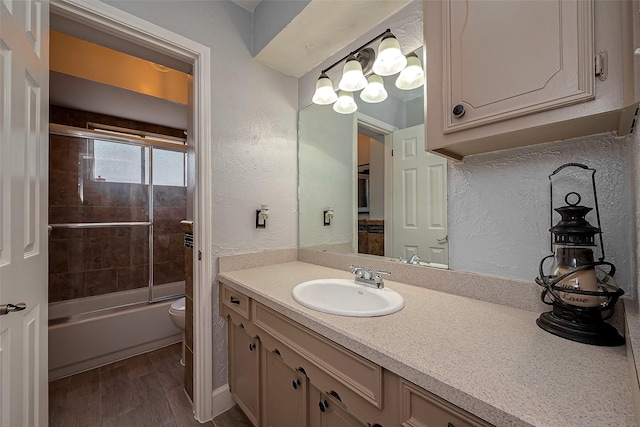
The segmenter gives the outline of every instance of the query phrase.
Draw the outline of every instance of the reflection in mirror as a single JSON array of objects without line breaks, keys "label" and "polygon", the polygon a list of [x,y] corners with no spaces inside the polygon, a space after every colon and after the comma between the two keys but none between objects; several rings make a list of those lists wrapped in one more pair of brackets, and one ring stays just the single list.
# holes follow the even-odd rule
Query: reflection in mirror
[{"label": "reflection in mirror", "polygon": [[[383,78],[388,97],[384,102],[372,104],[361,101],[359,92],[354,95],[359,110],[353,114],[338,114],[328,105],[310,105],[299,112],[299,246],[339,253],[354,253],[382,256],[414,264],[447,268],[448,262],[446,199],[446,159],[424,151],[424,86],[409,90],[400,90],[395,87],[396,75]],[[331,207],[335,213],[328,226],[324,220],[324,212]],[[424,57],[420,48],[416,53],[420,59]]]}]

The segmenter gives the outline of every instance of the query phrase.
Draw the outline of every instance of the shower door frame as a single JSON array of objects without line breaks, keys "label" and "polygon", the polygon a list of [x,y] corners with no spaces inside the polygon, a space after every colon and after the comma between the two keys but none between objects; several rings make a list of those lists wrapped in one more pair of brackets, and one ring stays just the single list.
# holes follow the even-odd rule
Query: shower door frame
[{"label": "shower door frame", "polygon": [[[181,153],[185,155],[184,164],[185,171],[184,182],[186,188],[187,184],[186,170],[187,166],[186,162],[187,148],[186,141],[179,143],[174,143],[155,140],[135,136],[115,135],[94,130],[56,124],[49,124],[49,134],[82,138],[92,142],[97,140],[117,144],[125,144],[148,150],[148,168],[145,172],[145,164],[142,165],[142,174],[141,185],[145,185],[145,178],[148,179],[147,201],[148,221],[128,221],[93,223],[72,223],[48,224],[53,229],[76,229],[129,227],[148,226],[149,267],[148,292],[147,303],[153,303],[160,302],[180,296],[185,294],[178,294],[164,295],[160,297],[154,297],[154,207],[153,154],[155,149]],[[84,170],[80,165],[79,176],[79,186],[89,172]],[[119,129],[122,133],[126,129]]]},{"label": "shower door frame", "polygon": [[120,38],[179,59],[193,65],[193,83],[189,99],[188,136],[187,144],[191,155],[195,156],[194,209],[194,253],[193,322],[194,344],[193,379],[193,408],[195,418],[202,422],[212,419],[214,414],[225,409],[231,402],[228,390],[213,393],[213,321],[212,308],[214,300],[211,223],[212,165],[211,149],[212,145],[211,89],[211,48],[102,2],[87,2],[83,0],[50,0],[50,12],[107,32]]}]

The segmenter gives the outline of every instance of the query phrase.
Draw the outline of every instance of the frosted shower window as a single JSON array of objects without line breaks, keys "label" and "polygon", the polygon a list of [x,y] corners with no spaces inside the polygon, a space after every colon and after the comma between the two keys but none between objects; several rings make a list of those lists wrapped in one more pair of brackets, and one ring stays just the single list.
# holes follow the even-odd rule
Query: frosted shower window
[{"label": "frosted shower window", "polygon": [[149,156],[147,148],[134,145],[122,144],[98,140],[93,140],[93,179],[97,181],[117,182],[121,183],[148,184],[148,172]]},{"label": "frosted shower window", "polygon": [[186,177],[185,170],[186,154],[178,152],[163,150],[155,148],[153,151],[153,184],[157,185],[186,187]]}]

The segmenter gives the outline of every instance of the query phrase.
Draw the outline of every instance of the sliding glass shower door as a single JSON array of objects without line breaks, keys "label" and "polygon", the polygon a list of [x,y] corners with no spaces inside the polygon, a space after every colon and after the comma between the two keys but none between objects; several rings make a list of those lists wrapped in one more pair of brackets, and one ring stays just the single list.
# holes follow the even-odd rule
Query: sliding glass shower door
[{"label": "sliding glass shower door", "polygon": [[186,145],[134,136],[114,135],[67,127],[53,128],[50,140],[50,224],[52,228],[50,239],[50,302],[66,301],[74,298],[97,297],[119,292],[124,293],[126,302],[159,301],[184,292],[184,245],[180,221],[187,217],[186,161]]}]

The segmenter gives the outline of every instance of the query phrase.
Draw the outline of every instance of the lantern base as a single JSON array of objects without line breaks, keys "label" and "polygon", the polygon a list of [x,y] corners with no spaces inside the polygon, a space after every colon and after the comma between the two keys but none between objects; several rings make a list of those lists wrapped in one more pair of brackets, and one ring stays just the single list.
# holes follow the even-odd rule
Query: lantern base
[{"label": "lantern base", "polygon": [[571,310],[558,306],[554,306],[553,311],[542,313],[536,321],[537,325],[544,330],[550,333],[566,339],[591,345],[608,346],[617,346],[624,345],[625,339],[618,332],[616,328],[602,320],[601,316],[601,312],[597,311],[582,313],[578,316]]}]

